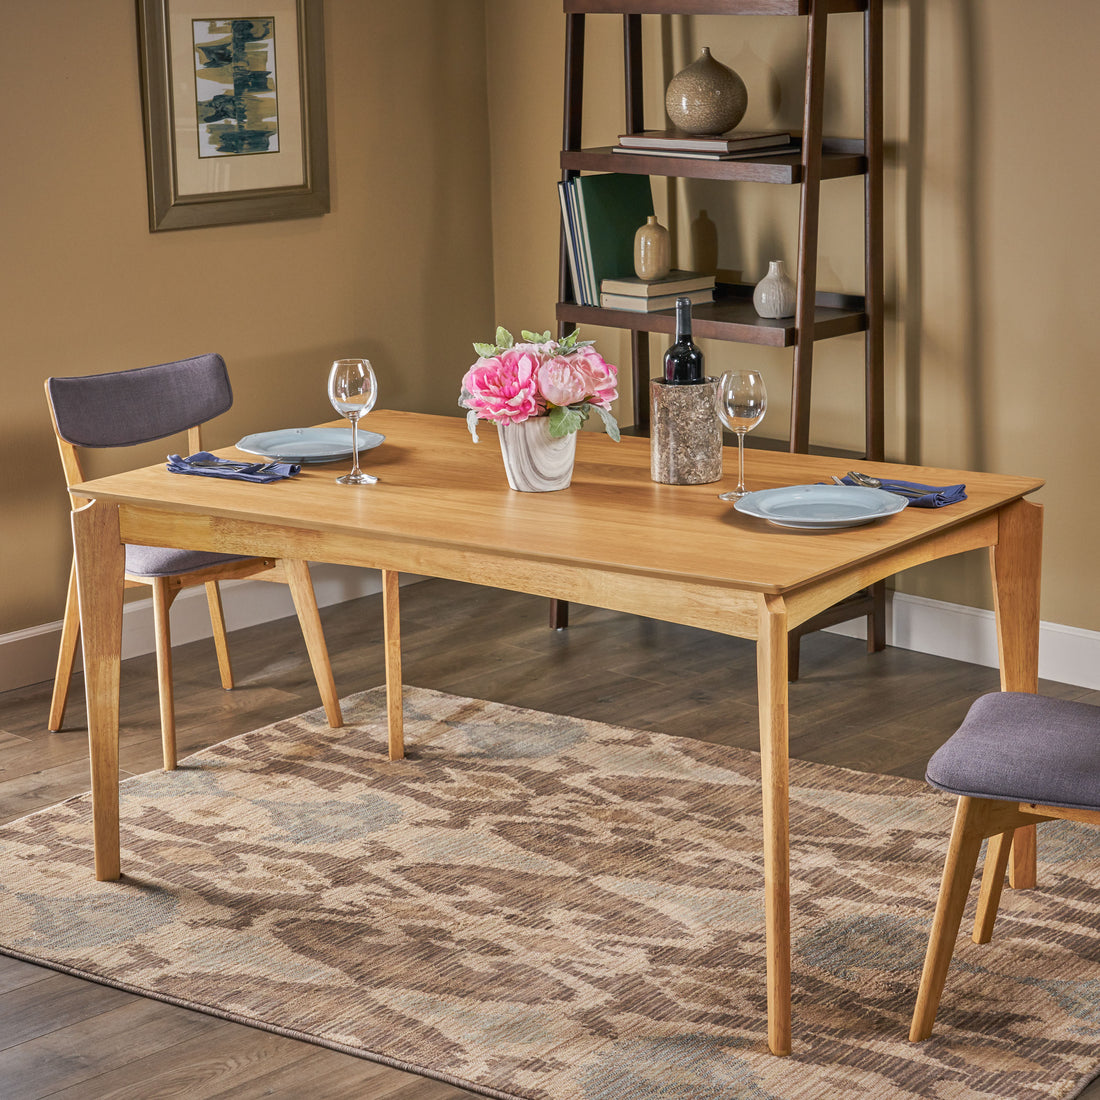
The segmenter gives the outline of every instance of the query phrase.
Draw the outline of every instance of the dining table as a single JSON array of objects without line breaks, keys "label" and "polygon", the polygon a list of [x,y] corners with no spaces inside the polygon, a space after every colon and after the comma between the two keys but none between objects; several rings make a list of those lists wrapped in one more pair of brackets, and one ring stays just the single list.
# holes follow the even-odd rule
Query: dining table
[{"label": "dining table", "polygon": [[[360,457],[362,466],[380,479],[368,487],[336,484],[344,464],[305,464],[295,477],[265,484],[172,473],[163,463],[74,484],[71,492],[90,501],[73,513],[88,712],[95,877],[119,879],[119,684],[125,544],[132,543],[358,566],[381,571],[389,755],[403,756],[399,579],[402,574],[449,579],[645,616],[756,642],[763,837],[768,1045],[776,1055],[791,1052],[790,828],[788,802],[788,632],[838,601],[894,574],[929,561],[979,549],[989,550],[1002,690],[1037,691],[1042,507],[1025,498],[1044,484],[1035,478],[892,463],[859,462],[868,475],[934,485],[965,484],[965,499],[939,508],[911,507],[853,527],[799,529],[746,514],[717,496],[733,482],[673,486],[651,480],[649,439],[581,431],[571,485],[557,492],[519,492],[509,489],[492,425],[481,424],[481,443],[474,443],[462,418],[376,409],[363,423],[385,439]],[[830,483],[848,464],[829,456],[750,450],[745,473],[751,489]],[[1014,857],[1015,885],[1034,884],[1034,849],[1021,839]],[[254,458],[229,446],[214,453],[226,458]],[[726,471],[737,471],[735,450],[726,453]]]}]

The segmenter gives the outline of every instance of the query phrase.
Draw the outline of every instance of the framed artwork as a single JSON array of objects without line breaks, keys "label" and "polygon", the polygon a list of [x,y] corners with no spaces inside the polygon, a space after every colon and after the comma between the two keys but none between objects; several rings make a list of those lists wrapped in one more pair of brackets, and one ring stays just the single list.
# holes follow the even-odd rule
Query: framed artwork
[{"label": "framed artwork", "polygon": [[322,0],[265,0],[256,6],[236,0],[138,0],[140,51],[150,225],[152,231],[323,215],[329,208]]}]

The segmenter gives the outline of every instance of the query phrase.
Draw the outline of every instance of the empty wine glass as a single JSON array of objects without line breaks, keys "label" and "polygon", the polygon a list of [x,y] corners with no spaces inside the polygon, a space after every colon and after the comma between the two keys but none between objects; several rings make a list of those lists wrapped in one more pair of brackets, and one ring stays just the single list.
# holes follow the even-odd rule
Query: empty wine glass
[{"label": "empty wine glass", "polygon": [[335,410],[351,422],[354,459],[352,471],[336,479],[338,483],[357,485],[376,483],[379,479],[372,475],[362,472],[359,467],[358,421],[373,408],[377,397],[377,382],[371,363],[367,359],[352,358],[335,360],[328,376],[328,397]]},{"label": "empty wine glass", "polygon": [[764,417],[767,401],[766,388],[760,372],[749,370],[726,371],[720,379],[716,400],[719,418],[726,427],[737,435],[738,445],[738,480],[736,489],[719,494],[719,500],[735,501],[748,494],[744,481],[744,438],[746,433],[757,426]]}]

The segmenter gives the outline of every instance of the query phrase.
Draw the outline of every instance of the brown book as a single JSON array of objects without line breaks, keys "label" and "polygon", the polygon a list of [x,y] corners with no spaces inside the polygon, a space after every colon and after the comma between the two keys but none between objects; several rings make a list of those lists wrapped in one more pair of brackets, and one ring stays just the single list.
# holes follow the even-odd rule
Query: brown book
[{"label": "brown book", "polygon": [[699,290],[648,297],[640,295],[629,295],[600,293],[600,306],[605,309],[614,309],[632,312],[652,312],[675,308],[677,297],[689,297],[693,305],[714,301],[714,288],[708,288]]},{"label": "brown book", "polygon": [[623,276],[602,279],[600,289],[602,294],[631,295],[641,297],[652,297],[713,288],[716,281],[715,276],[696,272],[674,269],[664,278],[647,282],[635,276]]}]

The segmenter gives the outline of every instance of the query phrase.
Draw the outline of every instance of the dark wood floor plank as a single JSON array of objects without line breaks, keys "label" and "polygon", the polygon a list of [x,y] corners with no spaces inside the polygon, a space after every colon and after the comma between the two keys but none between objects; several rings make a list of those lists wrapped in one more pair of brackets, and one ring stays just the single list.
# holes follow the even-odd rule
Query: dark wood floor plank
[{"label": "dark wood floor plank", "polygon": [[[5,955],[0,955],[0,994],[43,980],[52,972],[23,961],[15,959]],[[0,1097],[4,1093],[0,1089]]]},{"label": "dark wood floor plank", "polygon": [[224,1025],[217,1018],[183,1010],[151,999],[128,995],[128,1001],[109,1011],[101,1011],[42,1036],[0,1052],[0,1096],[32,1095],[26,1089],[33,1082],[33,1096],[50,1096],[69,1087],[82,1086],[103,1073],[138,1060],[158,1057],[169,1048],[199,1036],[207,1035]]},{"label": "dark wood floor plank", "polygon": [[[750,642],[576,605],[567,631],[546,629],[546,601],[468,585],[431,581],[402,588],[404,672],[408,684],[757,750],[755,647]],[[385,1100],[457,1100],[472,1094],[362,1060],[112,990],[0,957],[0,1096],[16,1100],[47,1095],[83,1100],[101,1097],[298,1097]],[[800,680],[791,687],[791,751],[795,757],[920,778],[929,755],[952,733],[976,695],[997,688],[997,671],[898,649],[868,656],[863,641],[820,632],[802,639]],[[178,647],[173,652],[179,744],[183,754],[319,705],[296,618],[234,632],[231,641],[237,689],[222,691],[210,641]],[[0,820],[7,820],[83,792],[88,786],[82,681],[75,679],[65,733],[45,733],[51,684],[35,685],[0,695]],[[380,597],[370,597],[322,611],[338,691],[345,695],[384,683]],[[128,772],[157,767],[160,757],[154,662],[149,655],[123,662],[120,755]],[[1100,703],[1100,692],[1043,683],[1048,694]],[[130,1045],[114,1026],[132,1012],[137,1040]],[[1100,1083],[1081,1096],[1100,1100]]]},{"label": "dark wood floor plank", "polygon": [[275,1071],[309,1055],[309,1047],[257,1029],[238,1027],[223,1028],[174,1045],[151,1056],[129,1061],[80,1083],[51,1093],[58,1100],[86,1100],[90,1097],[110,1097],[114,1100],[152,1100],[156,1098],[182,1098],[200,1100],[237,1090],[256,1076]]},{"label": "dark wood floor plank", "polygon": [[111,1009],[125,1003],[130,995],[108,987],[98,985],[58,972],[51,972],[41,981],[22,985],[0,996],[0,1050],[5,1050],[87,1019],[91,1015]]}]

